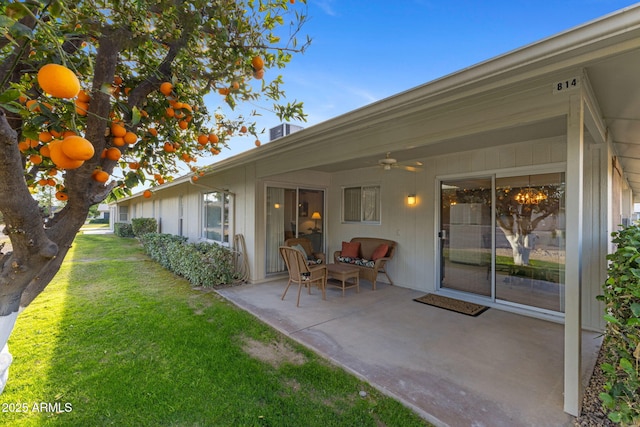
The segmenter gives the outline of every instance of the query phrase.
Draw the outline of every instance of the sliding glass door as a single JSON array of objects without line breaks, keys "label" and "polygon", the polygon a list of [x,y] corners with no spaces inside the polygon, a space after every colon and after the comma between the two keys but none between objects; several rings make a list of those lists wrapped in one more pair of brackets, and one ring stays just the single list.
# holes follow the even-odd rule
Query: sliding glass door
[{"label": "sliding glass door", "polygon": [[496,179],[495,238],[496,242],[495,267],[496,299],[552,311],[564,312],[565,220],[565,197],[564,172],[544,174],[513,176]]},{"label": "sliding glass door", "polygon": [[289,238],[305,238],[309,240],[314,252],[324,252],[324,190],[296,188],[267,187],[266,192],[266,273],[276,273],[285,271],[285,266],[280,256],[278,248]]},{"label": "sliding glass door", "polygon": [[555,312],[564,312],[565,219],[564,212],[564,172],[502,177],[467,178],[442,181],[440,185],[440,226],[439,230],[440,254],[440,288],[468,293],[508,304],[519,305]]},{"label": "sliding glass door", "polygon": [[440,287],[491,297],[491,240],[492,222],[491,217],[492,181],[490,177],[463,179],[441,181],[441,211],[440,215],[441,223],[439,235],[441,245],[440,258]]}]

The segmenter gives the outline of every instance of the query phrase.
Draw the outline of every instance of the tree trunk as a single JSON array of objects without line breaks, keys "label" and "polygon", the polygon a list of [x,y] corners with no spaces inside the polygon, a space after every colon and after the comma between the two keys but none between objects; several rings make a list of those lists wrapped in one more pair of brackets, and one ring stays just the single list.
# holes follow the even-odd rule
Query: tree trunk
[{"label": "tree trunk", "polygon": [[12,355],[9,353],[7,341],[14,327],[18,315],[18,311],[5,316],[0,317],[0,342],[4,343],[4,344],[0,353],[0,393],[1,395],[8,380],[9,368],[13,360]]}]

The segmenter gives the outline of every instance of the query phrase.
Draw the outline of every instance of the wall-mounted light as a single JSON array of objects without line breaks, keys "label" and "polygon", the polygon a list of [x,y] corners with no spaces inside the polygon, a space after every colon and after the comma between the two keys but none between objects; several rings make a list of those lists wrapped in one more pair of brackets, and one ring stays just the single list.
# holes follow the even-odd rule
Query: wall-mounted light
[{"label": "wall-mounted light", "polygon": [[279,209],[280,208],[280,204],[279,203],[275,203],[274,206],[275,209]]},{"label": "wall-mounted light", "polygon": [[407,196],[407,204],[410,206],[414,206],[416,203],[416,196],[415,194],[411,194]]}]

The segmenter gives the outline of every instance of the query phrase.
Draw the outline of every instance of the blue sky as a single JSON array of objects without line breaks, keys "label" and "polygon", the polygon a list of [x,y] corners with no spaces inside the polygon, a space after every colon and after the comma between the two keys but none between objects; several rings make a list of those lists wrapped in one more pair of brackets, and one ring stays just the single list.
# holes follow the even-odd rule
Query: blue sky
[{"label": "blue sky", "polygon": [[[272,71],[283,75],[285,93],[288,100],[304,101],[307,122],[291,122],[304,127],[308,127],[524,46],[588,22],[636,3],[632,1],[602,0],[514,0],[510,1],[450,0],[373,0],[369,1],[327,0],[308,0],[308,12],[310,19],[302,32],[312,37],[312,44],[304,54],[296,56],[286,69]],[[254,137],[232,139],[231,147],[213,159],[207,159],[207,164],[254,148]],[[277,117],[265,111],[257,123],[267,131],[260,139],[264,143],[268,141],[268,129],[279,124]],[[215,95],[209,108],[214,111],[218,99]]]}]

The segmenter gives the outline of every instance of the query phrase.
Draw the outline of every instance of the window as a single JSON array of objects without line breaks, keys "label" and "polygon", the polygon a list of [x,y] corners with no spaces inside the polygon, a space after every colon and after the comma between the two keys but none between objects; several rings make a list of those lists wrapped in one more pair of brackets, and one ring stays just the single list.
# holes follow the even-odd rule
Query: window
[{"label": "window", "polygon": [[229,244],[229,211],[230,197],[228,193],[215,191],[203,194],[203,238],[227,245]]},{"label": "window", "polygon": [[343,222],[359,222],[380,224],[380,186],[363,186],[361,187],[349,187],[343,189]]},{"label": "window", "polygon": [[120,206],[118,207],[119,215],[119,221],[122,222],[128,222],[129,218],[129,206]]}]

